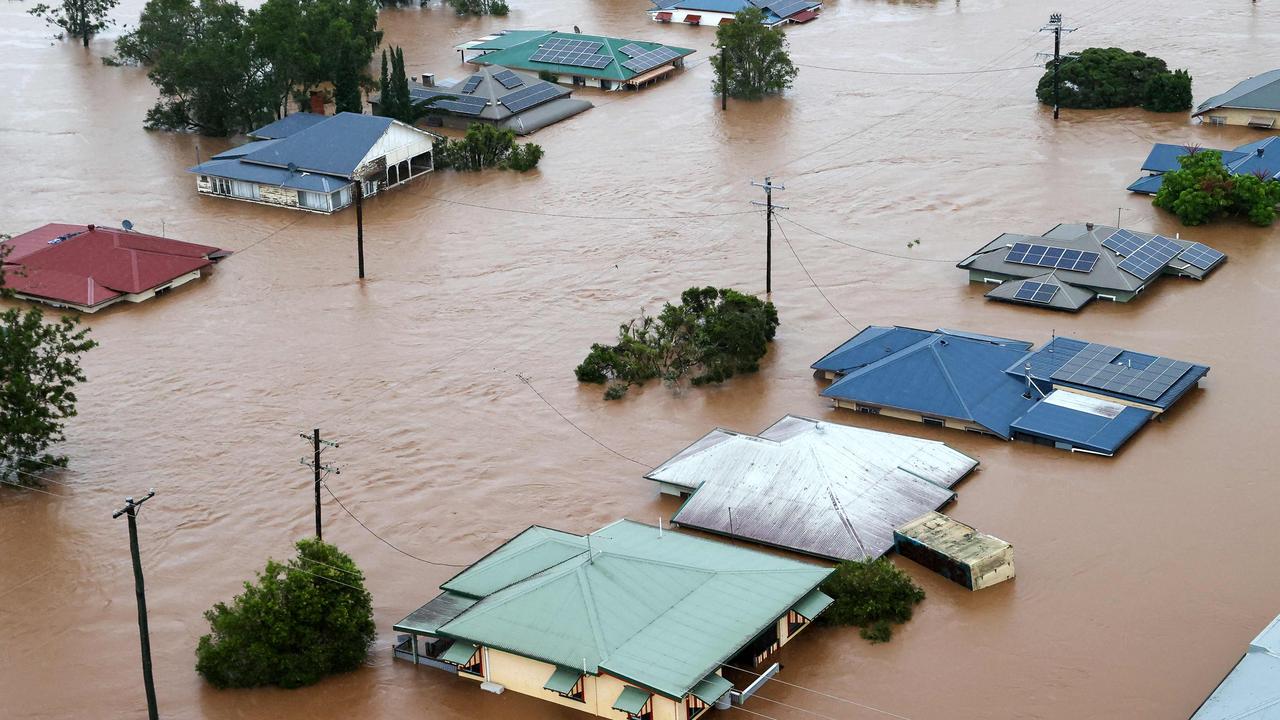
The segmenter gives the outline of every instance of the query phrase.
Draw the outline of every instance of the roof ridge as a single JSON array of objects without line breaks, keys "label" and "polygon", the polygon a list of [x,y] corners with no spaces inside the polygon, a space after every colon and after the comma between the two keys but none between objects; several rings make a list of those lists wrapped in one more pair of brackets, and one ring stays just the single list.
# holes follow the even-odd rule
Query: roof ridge
[{"label": "roof ridge", "polygon": [[939,369],[942,373],[943,377],[955,398],[969,417],[965,419],[976,421],[973,411],[965,401],[940,354],[936,348],[943,338],[937,337],[938,342],[930,342],[927,348],[932,356],[936,361]]},{"label": "roof ridge", "polygon": [[574,568],[574,573],[582,592],[588,621],[596,646],[596,653],[598,658],[597,667],[607,654],[606,644],[601,626],[601,621],[596,607],[595,598],[585,571],[590,562],[581,564]]}]

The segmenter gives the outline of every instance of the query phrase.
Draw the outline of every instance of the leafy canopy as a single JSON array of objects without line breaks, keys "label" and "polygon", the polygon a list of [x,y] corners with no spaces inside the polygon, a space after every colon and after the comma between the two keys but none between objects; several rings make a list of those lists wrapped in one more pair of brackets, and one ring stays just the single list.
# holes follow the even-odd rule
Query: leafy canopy
[{"label": "leafy canopy", "polygon": [[884,642],[889,640],[892,634],[891,624],[905,622],[911,619],[914,606],[924,599],[925,592],[913,583],[909,576],[885,558],[865,561],[848,561],[841,563],[823,584],[822,591],[833,598],[834,602],[822,616],[825,622],[838,625],[852,625],[861,627],[861,635],[872,642]]},{"label": "leafy canopy", "polygon": [[453,8],[458,15],[485,15],[506,16],[509,12],[509,7],[505,0],[447,0],[448,4]]},{"label": "leafy canopy", "polygon": [[312,684],[330,674],[355,670],[362,664],[376,635],[370,595],[364,588],[364,576],[350,558],[335,547],[314,539],[303,539],[296,544],[298,555],[285,565],[270,559],[255,583],[245,582],[243,594],[236,596],[230,605],[220,602],[204,614],[212,631],[200,638],[196,651],[196,672],[218,688],[269,685],[294,688]]},{"label": "leafy canopy", "polygon": [[59,28],[68,36],[81,39],[83,46],[87,48],[91,37],[115,23],[107,16],[109,12],[118,5],[119,0],[62,0],[60,4],[51,5],[41,2],[27,11],[32,15],[45,20],[47,24]]},{"label": "leafy canopy", "polygon": [[688,374],[694,386],[723,382],[738,373],[755,372],[776,332],[780,320],[773,304],[731,289],[708,287],[686,289],[679,305],[666,304],[656,317],[644,314],[620,326],[616,345],[593,344],[589,354],[575,370],[578,381],[608,385],[604,396],[610,400],[622,397],[630,386],[658,378],[672,385]]},{"label": "leafy canopy", "polygon": [[769,28],[762,24],[765,18],[763,10],[755,7],[749,7],[735,14],[734,21],[717,27],[716,45],[724,55],[712,59],[714,76],[713,87],[715,93],[720,94],[727,84],[727,94],[736,98],[754,100],[769,94],[779,93],[791,86],[798,71],[789,56],[787,38],[780,29]]},{"label": "leafy canopy", "polygon": [[1180,169],[1163,174],[1162,184],[1153,201],[1154,206],[1173,212],[1185,225],[1200,225],[1222,217],[1240,216],[1259,226],[1269,226],[1276,220],[1276,207],[1280,204],[1280,181],[1249,175],[1232,175],[1223,163],[1221,153],[1215,150],[1193,150],[1179,159]]},{"label": "leafy canopy", "polygon": [[[1131,52],[1114,48],[1089,48],[1074,56],[1064,59],[1059,68],[1060,84],[1060,107],[1092,109],[1139,106],[1156,112],[1170,112],[1190,109],[1192,101],[1191,78],[1185,70],[1170,72],[1165,61],[1138,51]],[[1054,78],[1053,61],[1049,61],[1036,89],[1037,100],[1050,106],[1054,101]]]},{"label": "leafy canopy", "polygon": [[500,128],[486,123],[471,123],[464,138],[460,140],[441,140],[436,143],[434,153],[437,169],[452,168],[463,171],[472,171],[495,167],[523,172],[536,167],[544,152],[539,145],[531,143],[516,144],[514,131]]},{"label": "leafy canopy", "polygon": [[[79,320],[69,314],[46,324],[41,308],[22,309],[12,308],[0,313],[0,481],[39,486],[38,474],[52,466],[66,467],[68,458],[48,451],[51,446],[65,439],[64,426],[66,419],[77,415],[74,387],[85,380],[79,356],[98,344],[88,338],[88,329],[79,327]],[[4,259],[10,246],[0,244],[0,297],[12,299],[12,291],[4,285]]]}]

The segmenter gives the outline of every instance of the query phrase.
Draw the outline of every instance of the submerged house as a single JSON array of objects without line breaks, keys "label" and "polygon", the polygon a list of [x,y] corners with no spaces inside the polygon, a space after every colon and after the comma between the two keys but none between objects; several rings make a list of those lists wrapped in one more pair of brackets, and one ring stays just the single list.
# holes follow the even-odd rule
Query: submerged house
[{"label": "submerged house", "polygon": [[869,326],[813,364],[812,369],[833,383],[821,393],[838,407],[988,435],[1007,440],[1018,439],[1074,451],[1111,456],[1152,418],[1170,408],[1209,373],[1209,367],[1059,336],[1038,350],[1025,341],[941,329],[932,331],[903,327]]},{"label": "submerged house", "polygon": [[1119,228],[1086,223],[1082,224],[1060,224],[1040,236],[1004,233],[959,263],[957,267],[968,271],[970,282],[997,285],[985,296],[991,299],[1057,310],[1076,311],[1096,298],[1119,302],[1131,301],[1162,276],[1176,276],[1201,280],[1226,260],[1226,255],[1201,243]]},{"label": "submerged house", "polygon": [[722,674],[722,667],[754,669],[810,624],[833,601],[816,589],[832,570],[623,519],[585,536],[534,526],[521,533],[442,585],[440,594],[394,626],[399,634],[394,657],[450,671],[494,693],[510,690],[601,717],[652,720],[692,720],[718,704],[726,707],[735,688]]},{"label": "submerged house", "polygon": [[1012,545],[996,537],[977,532],[974,528],[938,512],[931,511],[899,527],[894,530],[894,548],[899,554],[920,564],[971,590],[979,590],[1013,578],[1015,574]]},{"label": "submerged house", "polygon": [[[692,54],[694,50],[645,41],[545,30],[514,30],[502,32],[455,46],[464,61],[483,66],[497,66],[532,73],[547,81],[578,86],[591,86],[606,90],[635,89],[654,82],[682,67],[685,57]],[[466,53],[470,51],[478,53],[469,59]]]},{"label": "submerged house", "polygon": [[[1239,146],[1232,150],[1220,150],[1223,165],[1231,175],[1255,175],[1265,179],[1280,179],[1280,136],[1272,136]],[[1179,157],[1202,151],[1200,147],[1158,143],[1153,147],[1140,170],[1149,173],[1130,184],[1127,189],[1136,193],[1155,195],[1162,185],[1164,173],[1180,169]]]},{"label": "submerged house", "polygon": [[823,4],[814,0],[653,0],[654,7],[648,11],[653,21],[716,26],[733,22],[736,13],[752,7],[760,9],[764,15],[763,25],[774,27],[789,23],[806,23],[818,17]]},{"label": "submerged house", "polygon": [[1269,129],[1274,128],[1280,115],[1280,68],[1263,73],[1240,82],[1225,92],[1207,99],[1198,106],[1192,116],[1215,125],[1238,125]]},{"label": "submerged house", "polygon": [[976,467],[979,461],[938,442],[787,415],[757,436],[717,428],[644,476],[658,483],[663,493],[689,496],[671,522],[683,526],[838,561],[878,558],[894,547],[894,527],[948,503],[956,496],[951,488]]},{"label": "submerged house", "polygon": [[1280,716],[1280,615],[1270,622],[1250,643],[1245,654],[1192,716],[1190,720],[1274,720]]},{"label": "submerged house", "polygon": [[8,250],[3,259],[3,285],[21,298],[90,313],[121,302],[142,302],[197,279],[218,260],[230,254],[217,248],[119,229],[90,225],[55,224],[46,225],[1,242],[0,247]]},{"label": "submerged house", "polygon": [[[571,89],[496,65],[482,67],[466,78],[450,85],[437,87],[429,76],[423,76],[425,82],[409,81],[410,100],[425,111],[428,125],[437,125],[464,130],[475,122],[487,123],[525,135],[594,107],[591,102],[573,98]],[[379,110],[380,96],[376,94],[370,97],[375,113]]]},{"label": "submerged house", "polygon": [[355,183],[362,180],[363,195],[368,196],[405,183],[433,169],[432,145],[440,136],[385,117],[344,112],[331,116],[300,112],[249,133],[256,140],[213,156],[210,160],[188,169],[197,176],[197,190],[202,194],[323,213],[332,213],[353,204]]}]

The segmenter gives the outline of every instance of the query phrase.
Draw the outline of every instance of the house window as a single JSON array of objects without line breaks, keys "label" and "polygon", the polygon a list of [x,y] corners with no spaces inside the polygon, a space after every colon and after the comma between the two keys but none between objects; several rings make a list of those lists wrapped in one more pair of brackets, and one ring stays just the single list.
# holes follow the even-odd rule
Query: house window
[{"label": "house window", "polygon": [[1224,116],[1218,116],[1210,115],[1209,118],[1211,124],[1216,125],[1225,125],[1227,118]]},{"label": "house window", "polygon": [[653,720],[653,701],[651,696],[638,713],[628,713],[627,717],[630,720]]},{"label": "house window", "polygon": [[572,84],[576,86],[586,86],[586,78],[582,76],[573,76],[572,80]]},{"label": "house window", "polygon": [[612,84],[610,80],[604,79],[600,79],[600,85],[601,89],[608,90],[612,90]]},{"label": "house window", "polygon": [[211,192],[216,194],[233,195],[233,186],[232,181],[226,178],[210,177]]},{"label": "house window", "polygon": [[787,616],[787,633],[788,637],[792,636],[808,624],[809,620],[793,610],[789,610]]},{"label": "house window", "polygon": [[483,648],[477,647],[474,655],[469,659],[465,665],[459,666],[459,671],[474,675],[484,677]]},{"label": "house window", "polygon": [[856,404],[855,404],[856,411],[865,414],[873,414],[878,415],[882,410],[878,407]]},{"label": "house window", "polygon": [[585,703],[585,695],[584,691],[585,683],[585,675],[584,675],[579,677],[579,678],[575,685],[566,693],[562,694],[563,697]]},{"label": "house window", "polygon": [[945,420],[941,418],[922,416],[921,420],[924,424],[933,426],[944,427],[945,425]]},{"label": "house window", "polygon": [[689,695],[687,699],[685,720],[692,720],[704,714],[708,709],[708,705],[704,702],[695,696]]}]

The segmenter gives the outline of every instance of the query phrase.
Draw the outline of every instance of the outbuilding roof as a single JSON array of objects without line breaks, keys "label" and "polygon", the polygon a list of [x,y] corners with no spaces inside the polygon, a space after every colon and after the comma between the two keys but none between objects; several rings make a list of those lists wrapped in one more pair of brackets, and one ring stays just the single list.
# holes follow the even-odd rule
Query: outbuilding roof
[{"label": "outbuilding roof", "polygon": [[794,605],[811,593],[828,575],[831,569],[625,520],[608,525],[585,537],[532,527],[442,586],[448,593],[480,593],[476,603],[438,629],[438,634],[462,642],[487,646],[569,668],[585,667],[591,673],[607,672],[641,688],[681,700]]},{"label": "outbuilding roof", "polygon": [[971,565],[1003,552],[1011,547],[1010,543],[993,536],[977,532],[975,528],[936,511],[931,511],[898,527],[896,532],[952,559]]},{"label": "outbuilding roof", "polygon": [[[429,114],[440,114],[487,120],[521,134],[527,134],[593,107],[589,101],[571,98],[572,89],[496,65],[480,66],[473,74],[451,84],[429,87],[413,80],[409,82],[410,98],[419,105],[436,100],[423,108]],[[369,99],[376,104],[380,102],[380,95],[376,94]]]},{"label": "outbuilding roof", "polygon": [[[522,36],[523,42],[505,42],[505,36],[499,36],[476,45],[470,45],[466,49],[486,50],[490,43],[500,43],[503,47],[469,60],[479,65],[496,65],[533,72],[545,71],[553,74],[582,76],[621,81],[630,80],[653,69],[649,66],[637,71],[626,66],[637,56],[621,50],[628,48],[637,53],[666,48],[672,59],[653,67],[674,61],[694,53],[693,49],[664,45],[660,43],[555,31],[527,31],[528,35]],[[587,55],[609,58],[597,67],[568,63],[568,57],[563,63],[532,59],[544,46],[555,42],[572,44],[585,43],[597,48]]]},{"label": "outbuilding roof", "polygon": [[286,116],[267,125],[247,133],[249,137],[261,140],[271,140],[285,138],[325,121],[330,117],[323,114],[304,112],[298,112]]},{"label": "outbuilding roof", "polygon": [[1200,104],[1193,116],[1199,116],[1217,108],[1229,108],[1280,111],[1280,68],[1256,75],[1238,83],[1227,91],[1209,98]]},{"label": "outbuilding roof", "polygon": [[1259,633],[1249,645],[1245,654],[1226,677],[1193,715],[1191,720],[1275,720],[1280,717],[1280,615]]},{"label": "outbuilding roof", "polygon": [[[1233,150],[1218,150],[1224,166],[1230,174],[1237,175],[1251,174],[1270,179],[1280,179],[1280,136],[1271,136],[1266,138],[1239,146]],[[1157,143],[1152,148],[1141,168],[1150,174],[1134,181],[1126,188],[1132,192],[1155,195],[1162,185],[1164,173],[1181,169],[1179,158],[1197,152],[1201,152],[1205,149],[1192,145],[1180,145]]]},{"label": "outbuilding roof", "polygon": [[767,25],[775,25],[788,20],[803,22],[812,19],[823,4],[814,0],[653,0],[655,7],[649,12],[671,11],[676,10],[710,12],[726,14],[734,14],[745,9],[753,7],[760,9],[764,15],[763,22]]},{"label": "outbuilding roof", "polygon": [[787,415],[756,437],[718,428],[655,469],[646,478],[695,491],[672,519],[677,524],[836,560],[877,558],[893,547],[893,527],[926,511],[939,508],[955,497],[950,488],[977,466],[978,461],[937,442]]}]

